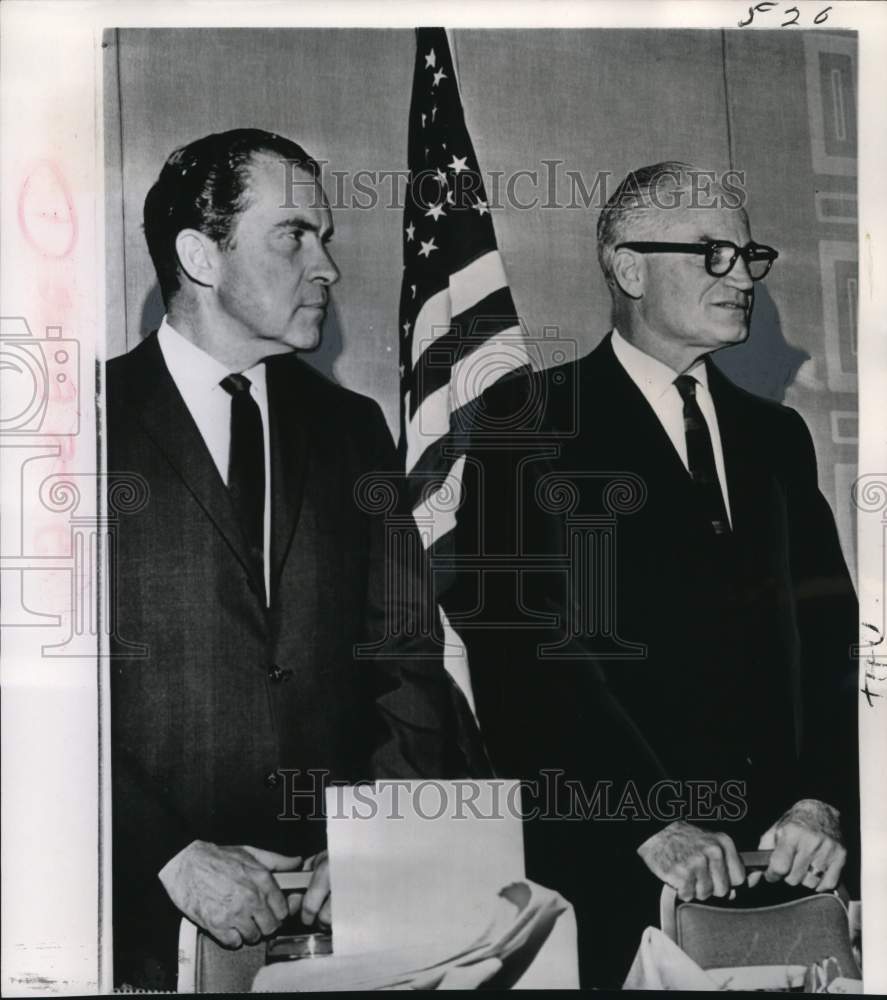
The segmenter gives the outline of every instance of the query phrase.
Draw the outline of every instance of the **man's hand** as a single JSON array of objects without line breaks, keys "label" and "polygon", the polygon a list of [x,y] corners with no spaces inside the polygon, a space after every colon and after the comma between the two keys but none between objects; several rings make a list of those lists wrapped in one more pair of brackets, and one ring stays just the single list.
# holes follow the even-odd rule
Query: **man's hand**
[{"label": "man's hand", "polygon": [[328,929],[331,925],[331,903],[328,852],[325,850],[306,860],[302,869],[313,873],[309,886],[302,899],[300,913],[303,924],[309,926],[317,922],[323,927]]},{"label": "man's hand", "polygon": [[288,904],[271,872],[300,870],[302,857],[290,857],[247,846],[222,846],[195,840],[171,860],[158,875],[171,900],[182,913],[228,948],[240,948],[244,943],[253,944],[276,930],[284,919],[298,908],[297,896]]},{"label": "man's hand", "polygon": [[675,821],[638,847],[638,853],[649,869],[661,880],[672,886],[683,901],[708,899],[711,895],[726,897],[733,887],[741,885],[745,877],[745,870],[731,837],[723,833],[706,831],[684,821]]},{"label": "man's hand", "polygon": [[[802,884],[806,887],[821,892],[835,890],[848,854],[842,843],[838,810],[826,803],[812,799],[804,799],[792,806],[760,839],[759,849],[769,849],[773,851],[768,868],[762,875],[769,883],[782,880],[791,885]],[[754,873],[758,877],[749,883],[754,885],[760,878],[760,873]]]}]

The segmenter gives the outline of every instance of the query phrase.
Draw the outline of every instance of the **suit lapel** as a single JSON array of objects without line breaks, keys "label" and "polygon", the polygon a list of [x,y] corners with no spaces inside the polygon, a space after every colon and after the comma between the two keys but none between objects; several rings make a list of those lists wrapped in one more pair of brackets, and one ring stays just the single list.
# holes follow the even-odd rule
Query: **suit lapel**
[{"label": "suit lapel", "polygon": [[[660,421],[641,392],[615,356],[609,335],[590,357],[596,356],[596,371],[587,388],[583,388],[583,397],[593,392],[596,396],[593,402],[594,426],[588,428],[587,434],[606,435],[613,443],[614,460],[623,462],[629,457],[629,467],[643,476],[649,489],[660,483],[663,496],[674,498],[676,507],[694,514],[697,508],[702,513],[691,478]],[[708,523],[701,517],[702,524]]]},{"label": "suit lapel", "polygon": [[748,414],[740,391],[707,359],[710,389],[718,417],[731,510],[733,533],[749,537],[757,535],[756,526],[768,507],[768,480],[762,477],[762,464],[760,460],[760,443],[755,441],[753,428],[749,426]]},{"label": "suit lapel", "polygon": [[233,552],[257,583],[261,583],[247,549],[229,494],[202,437],[165,364],[155,333],[131,353],[130,382],[133,389],[132,403],[146,432],[162,452],[172,468],[219,531]]},{"label": "suit lapel", "polygon": [[[616,357],[609,336],[582,363],[588,365],[581,390],[582,413],[588,417],[580,439],[590,440],[592,435],[605,435],[611,443],[604,448],[613,455],[614,469],[628,467],[643,478],[649,491],[648,503],[655,503],[675,530],[681,525],[704,545],[709,543],[711,532],[708,516],[690,476],[656,414]],[[722,378],[716,370],[710,382],[715,399],[722,442],[734,530],[748,516],[747,444],[741,421],[737,421],[732,406],[725,402],[724,423],[721,416]]]},{"label": "suit lapel", "polygon": [[272,596],[277,592],[281,573],[289,551],[302,506],[308,462],[309,438],[307,425],[310,415],[303,393],[299,373],[300,363],[294,356],[286,355],[270,358],[266,362],[270,422],[272,481],[271,552],[271,588]]}]

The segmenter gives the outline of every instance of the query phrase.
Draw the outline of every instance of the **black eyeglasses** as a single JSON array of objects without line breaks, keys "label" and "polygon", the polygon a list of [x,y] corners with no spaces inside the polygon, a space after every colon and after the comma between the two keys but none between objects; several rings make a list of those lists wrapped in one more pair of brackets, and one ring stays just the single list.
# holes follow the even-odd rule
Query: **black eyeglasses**
[{"label": "black eyeglasses", "polygon": [[778,256],[778,251],[771,247],[750,242],[742,248],[729,241],[718,240],[705,243],[637,242],[622,243],[616,246],[615,251],[624,248],[643,253],[684,253],[705,255],[705,270],[713,277],[722,277],[729,273],[740,256],[745,260],[752,281],[758,281],[765,277]]}]

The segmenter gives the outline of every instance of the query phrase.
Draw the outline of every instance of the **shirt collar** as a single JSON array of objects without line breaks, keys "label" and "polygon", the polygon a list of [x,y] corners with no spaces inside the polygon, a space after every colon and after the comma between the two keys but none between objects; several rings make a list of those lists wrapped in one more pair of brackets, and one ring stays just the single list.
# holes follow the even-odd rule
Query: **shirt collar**
[{"label": "shirt collar", "polygon": [[[643,351],[625,339],[614,326],[612,333],[612,346],[617,358],[646,398],[652,403],[658,402],[672,389],[677,373],[667,365]],[[708,385],[707,368],[702,357],[683,374],[691,374],[707,391]]]},{"label": "shirt collar", "polygon": [[[220,382],[231,373],[226,366],[176,331],[165,315],[158,330],[158,336],[166,363],[175,382],[180,388],[192,393],[207,393],[217,388],[221,389]],[[266,391],[266,370],[263,361],[243,372],[262,397]]]}]

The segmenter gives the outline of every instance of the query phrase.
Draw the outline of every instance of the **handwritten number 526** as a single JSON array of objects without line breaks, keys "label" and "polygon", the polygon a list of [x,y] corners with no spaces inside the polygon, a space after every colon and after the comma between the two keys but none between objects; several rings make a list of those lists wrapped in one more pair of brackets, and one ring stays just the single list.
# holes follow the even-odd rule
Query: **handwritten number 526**
[{"label": "handwritten number 526", "polygon": [[[779,5],[775,0],[760,0],[762,1],[748,8],[748,19],[738,22],[738,27],[744,27],[750,25],[754,19],[755,13],[767,13]],[[782,14],[789,18],[781,23],[781,27],[791,26],[799,23],[800,11],[798,7],[794,6],[782,10]],[[813,19],[813,23],[817,25],[824,23],[827,19],[832,6],[828,6],[820,11]]]}]

